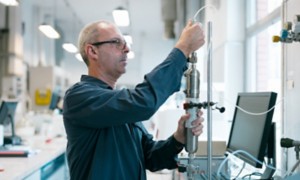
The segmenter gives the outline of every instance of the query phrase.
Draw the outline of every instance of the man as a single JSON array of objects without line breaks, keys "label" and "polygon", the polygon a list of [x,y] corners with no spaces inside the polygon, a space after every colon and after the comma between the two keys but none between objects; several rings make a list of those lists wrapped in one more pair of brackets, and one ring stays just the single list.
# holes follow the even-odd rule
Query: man
[{"label": "man", "polygon": [[[79,43],[80,52],[88,68],[88,75],[82,75],[81,81],[72,86],[65,94],[63,116],[68,141],[67,148],[67,156],[71,179],[146,180],[146,169],[155,171],[167,168],[172,169],[177,167],[177,154],[183,149],[185,141],[184,124],[188,118],[188,114],[182,116],[179,121],[177,131],[165,141],[154,141],[141,122],[149,119],[167,99],[170,95],[179,90],[181,79],[185,70],[188,56],[204,44],[204,37],[202,29],[198,23],[194,24],[190,21],[184,29],[175,47],[166,59],[149,73],[145,75],[144,80],[133,89],[126,89],[118,90],[114,89],[117,80],[125,71],[129,49],[119,29],[112,23],[105,21],[100,21],[88,25],[80,32]],[[198,111],[198,119],[193,122],[194,126],[193,131],[198,137],[202,132],[202,111]]]}]

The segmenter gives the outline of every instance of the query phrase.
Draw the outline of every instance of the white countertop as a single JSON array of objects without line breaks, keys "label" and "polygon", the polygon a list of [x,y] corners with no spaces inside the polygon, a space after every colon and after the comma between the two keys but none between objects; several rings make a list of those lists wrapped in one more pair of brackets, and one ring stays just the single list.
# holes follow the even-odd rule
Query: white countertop
[{"label": "white countertop", "polygon": [[44,165],[61,155],[65,152],[66,146],[66,142],[67,142],[65,137],[56,137],[52,139],[47,138],[43,137],[34,137],[30,140],[31,148],[38,150],[38,153],[33,155],[29,157],[0,157],[0,179],[3,180],[21,179],[29,175],[34,172],[40,168]]}]

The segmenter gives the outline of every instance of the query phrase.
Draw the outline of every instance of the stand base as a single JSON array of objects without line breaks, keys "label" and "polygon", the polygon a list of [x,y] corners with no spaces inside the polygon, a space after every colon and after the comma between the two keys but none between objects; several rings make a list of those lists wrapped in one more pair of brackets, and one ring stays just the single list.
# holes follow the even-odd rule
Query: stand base
[{"label": "stand base", "polygon": [[5,137],[4,138],[4,145],[8,144],[11,145],[21,145],[22,141],[21,137],[17,136],[7,136]]},{"label": "stand base", "polygon": [[275,169],[272,169],[268,167],[267,166],[262,176],[261,177],[262,180],[265,179],[272,179],[273,176],[275,172]]}]

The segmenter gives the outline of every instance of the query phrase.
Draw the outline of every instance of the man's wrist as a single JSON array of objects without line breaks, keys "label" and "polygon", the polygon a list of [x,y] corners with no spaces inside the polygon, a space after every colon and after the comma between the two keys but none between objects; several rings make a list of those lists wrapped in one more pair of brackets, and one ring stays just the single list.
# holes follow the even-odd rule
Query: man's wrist
[{"label": "man's wrist", "polygon": [[173,134],[173,138],[174,137],[176,141],[180,142],[181,144],[185,144],[185,138],[184,140],[185,137],[184,136],[180,136],[180,133],[179,135],[177,131]]},{"label": "man's wrist", "polygon": [[175,132],[173,135],[174,142],[176,146],[176,147],[181,148],[183,148],[185,144],[184,145],[184,141],[180,140],[176,134]]},{"label": "man's wrist", "polygon": [[180,50],[181,52],[182,50],[182,52],[185,56],[187,59],[189,57],[190,53],[188,50],[188,48],[183,46],[179,44],[176,44],[175,47],[176,48]]}]

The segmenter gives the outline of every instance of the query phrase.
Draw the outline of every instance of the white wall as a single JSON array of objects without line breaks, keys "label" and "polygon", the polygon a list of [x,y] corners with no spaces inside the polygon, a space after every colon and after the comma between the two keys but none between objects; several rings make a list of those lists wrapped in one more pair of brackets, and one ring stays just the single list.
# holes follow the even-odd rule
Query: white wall
[{"label": "white wall", "polygon": [[[300,140],[300,132],[299,134],[300,126],[300,119],[299,121],[300,113],[299,109],[300,95],[300,63],[299,59],[300,55],[300,42],[294,42],[287,44],[282,43],[283,47],[283,78],[284,95],[285,99],[284,108],[283,137],[287,137],[296,140]],[[292,23],[296,14],[299,15],[300,13],[300,0],[288,0],[284,3],[283,10],[283,22],[291,21]],[[287,169],[291,169],[296,161],[296,157],[295,153],[294,148],[289,148],[287,154],[285,154],[287,159]],[[289,88],[288,82],[293,82],[294,86]],[[298,166],[298,172],[300,170]]]},{"label": "white wall", "polygon": [[[226,110],[225,113],[221,114],[217,111],[213,111],[213,115],[212,119],[213,123],[213,131],[212,133],[213,139],[222,140],[227,140],[229,135],[230,125],[229,120],[232,120],[234,107],[236,101],[237,93],[244,90],[244,47],[245,25],[244,1],[236,0],[229,1],[209,1],[207,2],[215,8],[207,7],[206,20],[212,22],[212,46],[213,51],[212,54],[212,76],[213,85],[212,89],[213,93],[212,98],[214,102],[218,102],[218,106],[225,106]],[[203,89],[202,96],[205,100],[206,96],[207,67],[206,60],[206,47],[204,47],[204,62],[200,70],[203,77],[202,89]],[[203,135],[206,136],[206,131]]]}]

